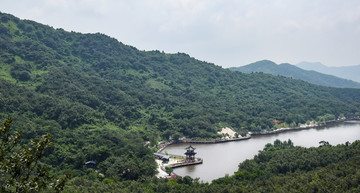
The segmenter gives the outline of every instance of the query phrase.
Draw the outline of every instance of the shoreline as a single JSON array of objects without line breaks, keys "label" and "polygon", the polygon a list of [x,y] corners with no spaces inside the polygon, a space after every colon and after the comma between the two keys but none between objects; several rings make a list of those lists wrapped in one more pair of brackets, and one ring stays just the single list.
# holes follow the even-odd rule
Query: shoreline
[{"label": "shoreline", "polygon": [[340,123],[351,120],[355,120],[353,119],[343,119],[341,120],[334,120],[328,121],[322,124],[313,125],[305,126],[290,127],[286,128],[281,128],[271,131],[252,132],[248,132],[252,135],[250,136],[265,135],[269,135],[281,133],[291,131],[304,130],[308,129],[317,128],[328,126],[335,124]]},{"label": "shoreline", "polygon": [[202,140],[185,139],[181,140],[172,140],[163,144],[160,144],[157,153],[161,153],[167,146],[174,144],[188,143],[193,144],[211,144],[222,143],[235,141],[246,140],[251,138],[252,137],[248,134],[247,136],[238,138],[228,139],[220,139]]},{"label": "shoreline", "polygon": [[299,126],[291,128],[281,128],[271,131],[252,132],[248,132],[246,136],[244,137],[235,138],[229,139],[215,139],[205,140],[207,139],[201,140],[186,139],[180,140],[172,140],[162,144],[159,144],[157,153],[161,153],[168,146],[174,144],[188,143],[193,144],[212,144],[230,142],[244,140],[251,139],[253,135],[254,136],[265,135],[270,135],[275,134],[292,131],[296,131],[323,127],[347,121],[359,121],[360,117],[354,117],[352,118],[337,120],[326,121],[325,123],[321,124],[305,126],[303,127]]},{"label": "shoreline", "polygon": [[[338,120],[334,120],[328,121],[322,124],[303,125],[291,128],[280,128],[272,131],[252,132],[248,132],[246,136],[245,137],[228,139],[223,139],[216,138],[218,139],[202,140],[185,139],[181,140],[172,140],[165,143],[159,144],[159,148],[157,152],[160,153],[168,146],[173,144],[190,143],[195,143],[209,144],[222,143],[236,141],[251,139],[253,136],[270,135],[275,134],[292,131],[297,131],[324,127],[349,121],[360,121],[360,117],[356,117],[352,118]],[[175,164],[170,164],[167,166],[174,168],[192,165],[201,164],[203,161],[200,157],[197,163],[182,163],[182,162]],[[159,168],[163,171],[165,172],[165,168],[163,164],[158,164]],[[174,157],[183,158],[185,156],[171,154],[167,154]],[[178,176],[179,177],[181,175],[178,175],[174,172],[172,172],[172,175],[166,177],[170,178],[174,176]]]}]

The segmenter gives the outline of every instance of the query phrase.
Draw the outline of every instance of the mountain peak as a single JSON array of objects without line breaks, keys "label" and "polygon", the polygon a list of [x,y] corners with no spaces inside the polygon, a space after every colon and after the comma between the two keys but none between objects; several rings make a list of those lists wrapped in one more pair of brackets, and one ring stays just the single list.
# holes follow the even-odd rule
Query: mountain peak
[{"label": "mountain peak", "polygon": [[264,59],[266,60],[262,60],[249,64],[250,65],[256,64],[267,65],[278,65],[276,63],[270,60],[268,60]]},{"label": "mountain peak", "polygon": [[[279,75],[296,79],[299,79],[314,84],[325,86],[345,88],[360,88],[360,84],[356,82],[336,77],[336,76],[324,74],[314,71],[309,71],[287,63],[283,63],[279,65],[271,61],[267,60],[262,60],[248,65],[236,68],[229,68],[230,70],[235,71],[239,71],[244,73],[261,72],[270,74],[275,75]],[[304,65],[308,65],[313,68],[311,70],[317,67],[322,68],[326,68],[326,66],[322,64],[317,62],[318,63],[303,63]]]}]

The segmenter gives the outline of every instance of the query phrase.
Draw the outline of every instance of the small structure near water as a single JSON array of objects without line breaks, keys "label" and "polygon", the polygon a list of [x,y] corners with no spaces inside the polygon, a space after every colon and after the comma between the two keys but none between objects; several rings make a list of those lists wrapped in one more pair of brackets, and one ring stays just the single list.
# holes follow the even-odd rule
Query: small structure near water
[{"label": "small structure near water", "polygon": [[155,157],[158,159],[165,161],[169,161],[170,157],[171,156],[159,153],[154,153]]},{"label": "small structure near water", "polygon": [[188,147],[184,149],[188,150],[184,153],[186,156],[184,161],[168,165],[168,167],[174,168],[193,165],[199,164],[202,164],[203,162],[204,161],[200,158],[195,158],[195,154],[198,154],[193,150],[197,149],[191,146]]},{"label": "small structure near water", "polygon": [[195,148],[190,145],[190,146],[184,149],[188,150],[185,152],[186,157],[185,162],[194,162],[195,160],[195,156],[196,152],[193,150],[197,149]]},{"label": "small structure near water", "polygon": [[[158,165],[158,169],[160,172],[158,173],[165,173],[166,169],[164,168],[168,167],[173,168],[188,166],[192,165],[201,164],[204,162],[201,158],[195,158],[195,156],[196,152],[193,150],[197,149],[195,148],[190,145],[190,146],[184,149],[188,150],[185,153],[186,156],[178,155],[171,154],[168,155],[163,154],[159,153],[154,153],[155,156],[157,160],[156,161]],[[173,172],[171,172],[172,176],[167,178],[170,179],[180,176],[177,175]],[[168,174],[164,175],[163,174],[159,174],[159,176],[168,176]],[[161,163],[160,159],[161,160],[163,161]],[[171,155],[171,159],[170,156],[170,155]]]}]

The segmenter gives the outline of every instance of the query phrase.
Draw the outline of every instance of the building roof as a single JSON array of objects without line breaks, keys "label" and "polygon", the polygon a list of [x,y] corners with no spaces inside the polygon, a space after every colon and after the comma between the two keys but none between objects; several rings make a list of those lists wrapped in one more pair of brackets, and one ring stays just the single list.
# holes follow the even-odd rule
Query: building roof
[{"label": "building roof", "polygon": [[182,177],[175,174],[174,174],[169,177],[168,178],[169,180],[177,178],[178,178]]},{"label": "building roof", "polygon": [[94,161],[88,161],[85,163],[86,165],[91,164],[96,164],[96,162]]},{"label": "building roof", "polygon": [[189,150],[195,150],[197,148],[195,148],[190,145],[191,146],[189,146],[184,149]]},{"label": "building roof", "polygon": [[171,156],[159,153],[154,153],[154,155],[160,157],[162,159],[169,159],[170,157]]}]

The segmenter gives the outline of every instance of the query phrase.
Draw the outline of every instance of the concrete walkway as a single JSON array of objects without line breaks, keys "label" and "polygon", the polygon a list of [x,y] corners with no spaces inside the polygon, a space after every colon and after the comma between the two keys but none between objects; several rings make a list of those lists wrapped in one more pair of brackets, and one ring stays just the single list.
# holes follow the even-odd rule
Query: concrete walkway
[{"label": "concrete walkway", "polygon": [[158,174],[156,174],[156,177],[161,178],[166,178],[170,177],[166,172],[161,169],[162,165],[163,167],[162,160],[157,160],[157,159],[155,160],[158,166],[157,168],[158,172]]}]

